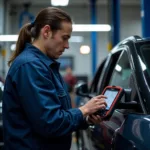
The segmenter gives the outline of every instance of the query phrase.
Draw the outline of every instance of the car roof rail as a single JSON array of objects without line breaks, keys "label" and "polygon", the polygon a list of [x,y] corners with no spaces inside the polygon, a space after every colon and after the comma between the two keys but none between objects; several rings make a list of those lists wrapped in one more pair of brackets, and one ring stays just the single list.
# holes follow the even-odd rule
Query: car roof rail
[{"label": "car roof rail", "polygon": [[123,45],[129,41],[131,41],[135,42],[143,40],[144,39],[137,35],[133,35],[135,36],[131,36],[127,38],[126,38],[118,43],[112,50],[112,51],[116,51],[118,48],[119,47],[122,45]]}]

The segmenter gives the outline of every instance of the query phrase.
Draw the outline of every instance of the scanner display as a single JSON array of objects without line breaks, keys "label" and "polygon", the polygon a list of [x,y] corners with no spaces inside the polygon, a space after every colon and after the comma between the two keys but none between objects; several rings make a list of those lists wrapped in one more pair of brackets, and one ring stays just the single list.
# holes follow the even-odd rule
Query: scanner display
[{"label": "scanner display", "polygon": [[104,94],[107,98],[106,101],[107,105],[106,110],[109,110],[118,93],[118,91],[116,90],[106,90]]}]

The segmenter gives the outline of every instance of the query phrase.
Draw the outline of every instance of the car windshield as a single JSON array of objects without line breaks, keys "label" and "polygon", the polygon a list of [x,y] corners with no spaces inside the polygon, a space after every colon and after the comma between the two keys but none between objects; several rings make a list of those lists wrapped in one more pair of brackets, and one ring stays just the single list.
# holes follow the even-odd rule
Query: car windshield
[{"label": "car windshield", "polygon": [[148,84],[149,84],[150,87],[150,44],[149,46],[147,45],[145,46],[141,46],[139,54],[139,60],[144,74]]}]

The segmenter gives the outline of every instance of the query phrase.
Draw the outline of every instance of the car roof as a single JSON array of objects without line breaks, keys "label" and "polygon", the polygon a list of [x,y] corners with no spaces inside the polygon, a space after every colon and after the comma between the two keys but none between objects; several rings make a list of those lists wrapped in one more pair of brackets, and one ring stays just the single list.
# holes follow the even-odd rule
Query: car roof
[{"label": "car roof", "polygon": [[146,40],[150,40],[150,39],[146,38],[145,39],[140,37],[141,36],[133,35],[135,36],[131,36],[123,40],[116,45],[111,51],[111,53],[115,53],[121,50],[120,48],[124,45],[128,45],[129,42],[137,43],[137,42],[145,40],[146,42]]}]

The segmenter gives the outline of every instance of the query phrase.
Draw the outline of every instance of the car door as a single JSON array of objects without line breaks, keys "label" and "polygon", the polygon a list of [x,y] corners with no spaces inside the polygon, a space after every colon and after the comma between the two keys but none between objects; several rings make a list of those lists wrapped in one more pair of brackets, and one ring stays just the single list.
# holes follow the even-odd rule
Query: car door
[{"label": "car door", "polygon": [[[121,53],[122,49],[118,50],[115,54],[110,53],[105,61],[105,63],[102,63],[98,69],[98,70],[93,80],[92,85],[89,92],[92,95],[96,95],[100,94],[100,89],[104,89],[105,85],[109,82],[107,82],[108,80],[109,79],[105,77],[109,77],[112,72],[111,73],[112,67],[113,69]],[[93,133],[95,126],[90,126],[86,132],[82,131],[83,135],[84,135],[83,138],[85,142],[84,143],[84,148],[88,149],[89,150],[95,149],[92,146],[92,141],[90,140],[92,140],[94,136],[89,136],[95,133],[94,131]],[[85,98],[87,102],[90,99]]]},{"label": "car door", "polygon": [[[111,67],[113,66],[109,64],[113,63],[111,62],[116,63],[117,60],[121,51],[118,52],[114,55],[111,54],[111,53],[103,60],[99,66],[89,89],[89,94],[94,96],[98,94],[100,87],[101,84],[101,88],[105,86],[104,83],[105,78],[109,72],[109,67]],[[82,149],[92,150],[91,147],[90,141],[91,139],[89,137],[89,133],[92,128],[92,126],[90,126],[88,130],[84,131],[84,130],[80,132],[81,137],[81,141]],[[90,99],[88,98],[82,98],[81,103],[82,105],[88,101]],[[103,77],[103,81],[102,79]]]},{"label": "car door", "polygon": [[[93,127],[93,130],[90,131],[90,137],[92,145],[92,149],[107,150],[115,149],[116,150],[135,149],[137,148],[137,144],[138,142],[142,142],[139,137],[137,140],[137,135],[142,133],[134,130],[141,130],[142,126],[138,124],[140,121],[145,123],[146,120],[143,121],[144,116],[143,111],[141,107],[138,93],[135,80],[134,76],[134,72],[132,68],[131,69],[131,65],[128,52],[124,49],[121,54],[114,68],[110,68],[109,72],[112,72],[112,74],[108,74],[106,78],[107,82],[104,83],[105,87],[107,85],[114,85],[124,87],[122,88],[131,90],[131,96],[129,97],[122,96],[121,102],[132,102],[129,109],[128,107],[123,109],[119,108],[115,110],[112,116],[108,121],[104,121],[100,123],[100,124]],[[136,103],[138,105],[133,105]]]},{"label": "car door", "polygon": [[[98,88],[99,84],[98,86],[99,80],[99,78],[102,74],[103,69],[109,58],[110,57],[106,57],[101,63],[98,68],[95,75],[93,80],[92,81],[91,86],[89,88],[89,93],[94,96],[94,94],[95,96],[98,90]],[[86,131],[82,130],[81,132],[80,130],[80,143],[82,144],[80,144],[82,148],[82,150],[86,150],[86,149],[88,150],[89,148],[89,144],[88,133],[87,135]],[[89,98],[82,97],[80,103],[80,105],[82,105],[86,103],[89,99]]]}]

